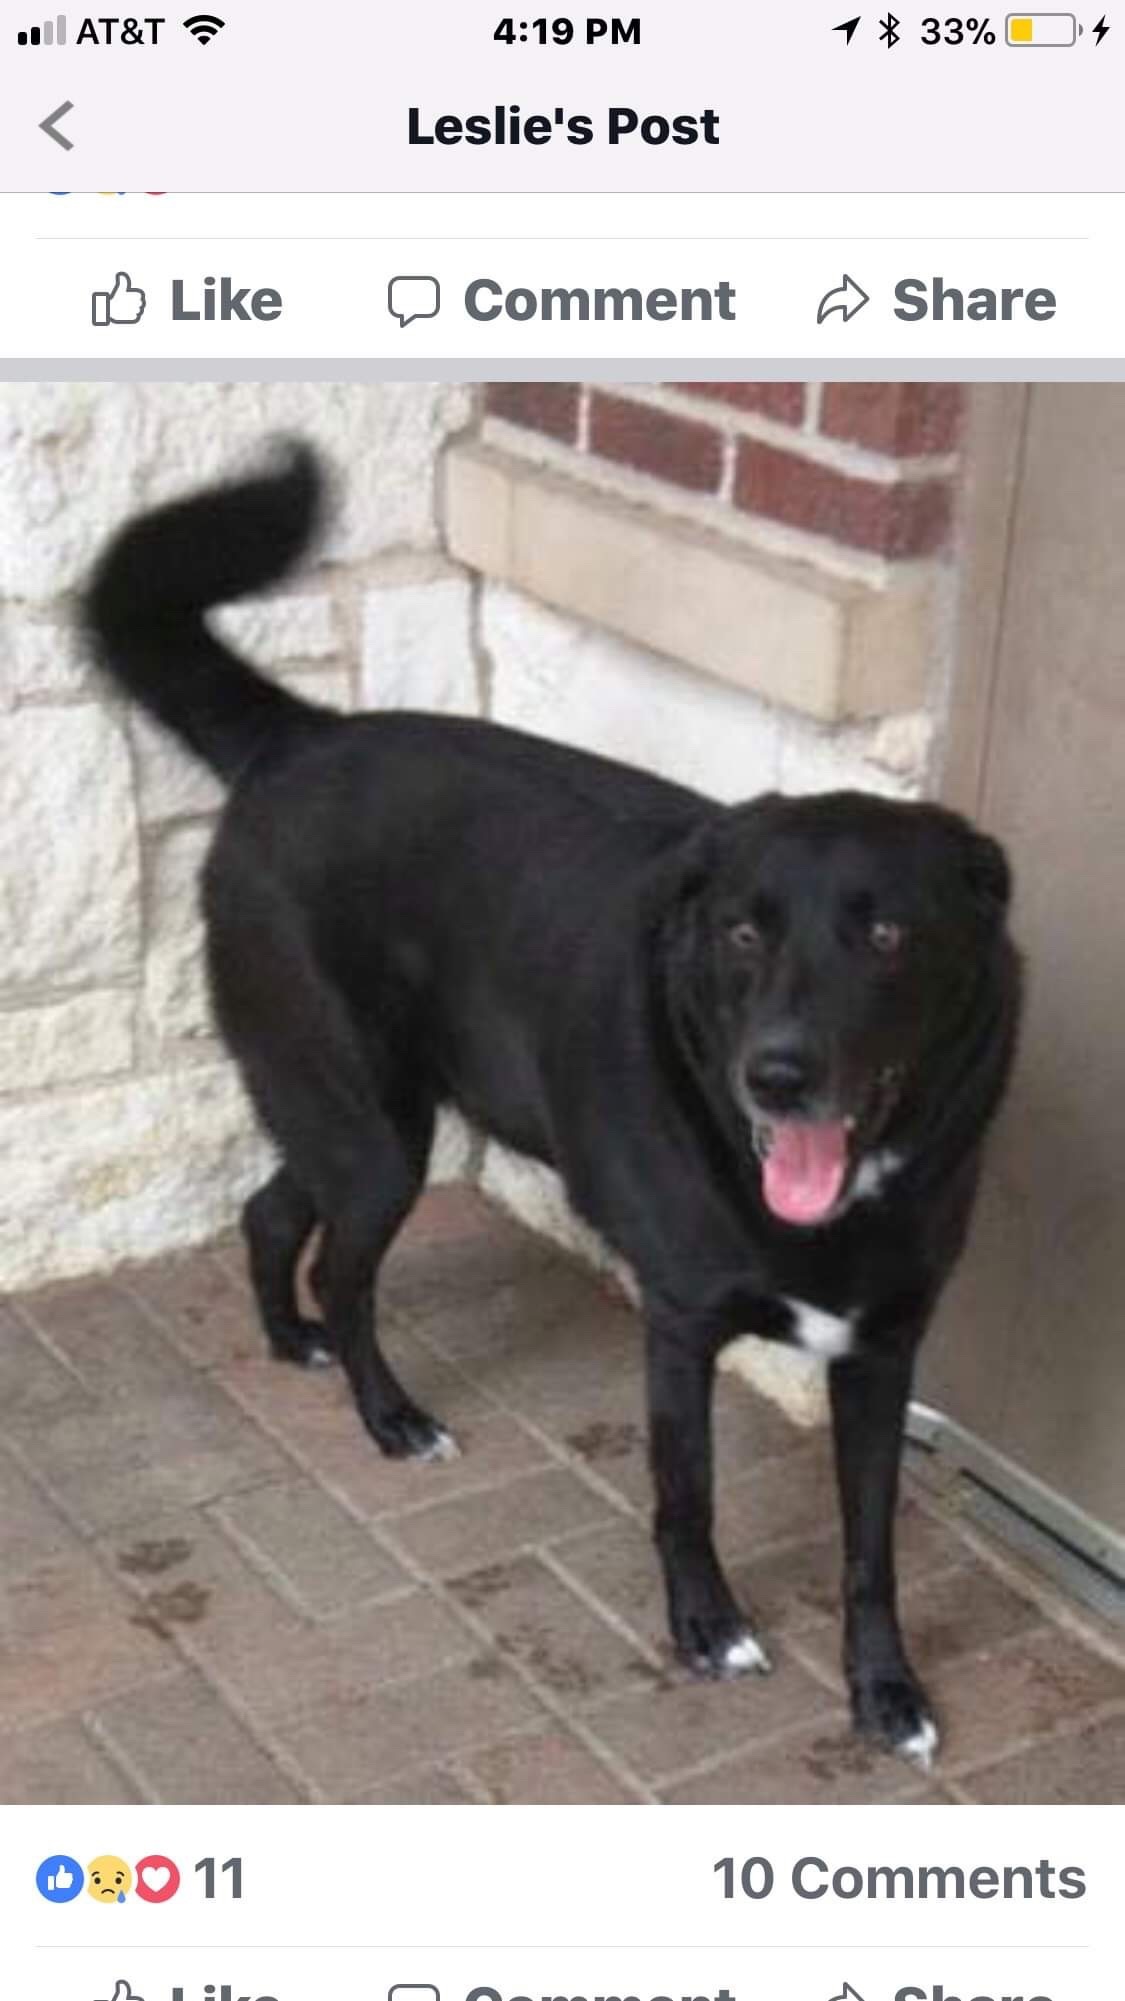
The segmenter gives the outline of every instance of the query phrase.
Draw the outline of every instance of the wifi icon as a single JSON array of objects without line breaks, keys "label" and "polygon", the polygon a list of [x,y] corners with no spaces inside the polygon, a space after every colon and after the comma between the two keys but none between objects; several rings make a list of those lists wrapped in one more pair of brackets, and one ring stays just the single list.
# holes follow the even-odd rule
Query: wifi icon
[{"label": "wifi icon", "polygon": [[185,20],[182,25],[200,45],[207,45],[225,25],[224,21],[217,16],[206,14],[197,14]]}]

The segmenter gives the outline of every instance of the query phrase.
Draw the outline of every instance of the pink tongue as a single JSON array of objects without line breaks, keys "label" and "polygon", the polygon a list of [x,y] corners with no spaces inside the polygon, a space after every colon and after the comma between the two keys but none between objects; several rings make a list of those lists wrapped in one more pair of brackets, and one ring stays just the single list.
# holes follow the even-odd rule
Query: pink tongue
[{"label": "pink tongue", "polygon": [[829,1213],[839,1198],[847,1169],[847,1133],[843,1123],[810,1124],[784,1121],[773,1126],[770,1147],[762,1169],[764,1195],[769,1209],[784,1222],[806,1224],[815,1223]]}]

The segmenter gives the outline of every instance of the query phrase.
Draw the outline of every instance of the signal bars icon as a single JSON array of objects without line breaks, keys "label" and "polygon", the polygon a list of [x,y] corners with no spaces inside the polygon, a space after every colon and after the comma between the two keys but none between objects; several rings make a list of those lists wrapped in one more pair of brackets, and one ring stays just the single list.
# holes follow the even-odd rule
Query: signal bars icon
[{"label": "signal bars icon", "polygon": [[[67,16],[60,13],[56,17],[17,32],[17,44],[22,47],[63,46],[67,43]],[[202,47],[214,39],[226,24],[222,18],[211,14],[200,13],[187,18],[182,25]]]},{"label": "signal bars icon", "polygon": [[183,26],[201,46],[206,46],[220,31],[225,26],[225,22],[217,16],[206,14],[197,14],[184,20]]},{"label": "signal bars icon", "polygon": [[17,45],[22,46],[46,46],[65,45],[67,37],[67,22],[65,14],[59,14],[53,19],[44,21],[41,26],[37,25],[17,32]]}]

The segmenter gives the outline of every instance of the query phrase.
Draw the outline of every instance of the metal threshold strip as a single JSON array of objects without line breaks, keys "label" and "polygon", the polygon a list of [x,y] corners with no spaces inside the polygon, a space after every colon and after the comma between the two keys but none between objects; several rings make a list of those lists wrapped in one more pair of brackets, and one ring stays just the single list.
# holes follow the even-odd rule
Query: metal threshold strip
[{"label": "metal threshold strip", "polygon": [[926,1404],[912,1403],[907,1422],[908,1442],[958,1476],[957,1497],[963,1510],[1047,1571],[1062,1588],[1105,1617],[1125,1626],[1125,1538],[1093,1517],[953,1419]]}]

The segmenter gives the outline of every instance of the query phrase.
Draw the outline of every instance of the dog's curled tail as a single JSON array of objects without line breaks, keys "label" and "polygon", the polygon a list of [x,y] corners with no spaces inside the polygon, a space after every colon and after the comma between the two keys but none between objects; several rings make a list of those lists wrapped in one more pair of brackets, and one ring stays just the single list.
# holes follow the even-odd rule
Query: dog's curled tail
[{"label": "dog's curled tail", "polygon": [[235,778],[260,751],[287,746],[323,726],[333,712],[308,703],[262,676],[207,628],[205,611],[249,594],[281,578],[309,543],[321,511],[322,479],[315,453],[302,443],[285,443],[275,467],[241,481],[210,489],[136,518],[120,532],[100,559],[84,598],[84,618],[101,664],[129,693],[226,780]]}]

